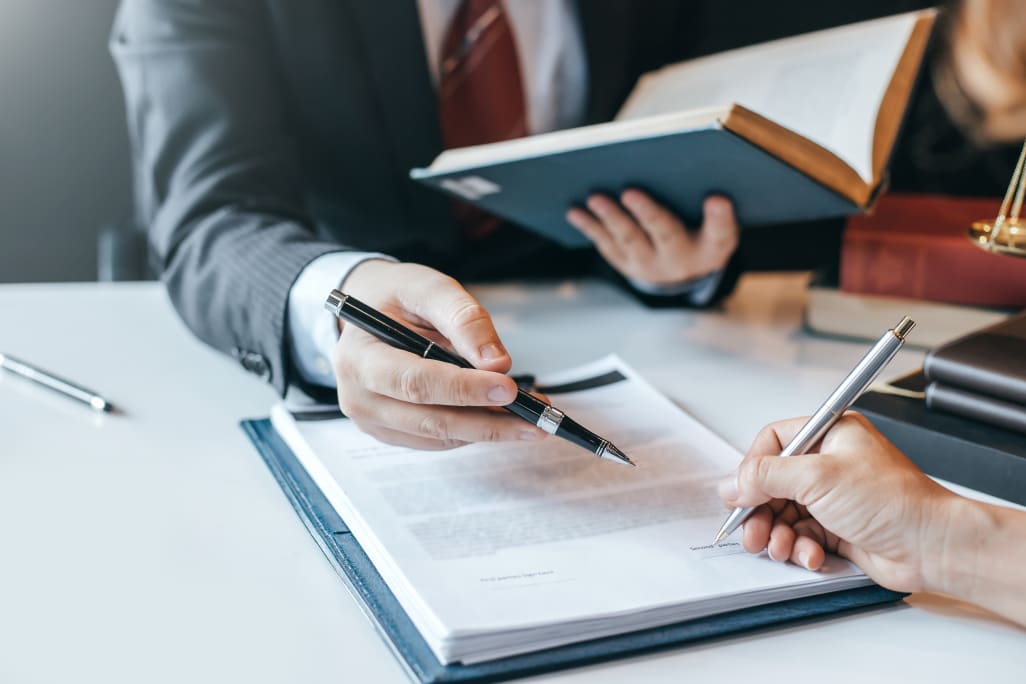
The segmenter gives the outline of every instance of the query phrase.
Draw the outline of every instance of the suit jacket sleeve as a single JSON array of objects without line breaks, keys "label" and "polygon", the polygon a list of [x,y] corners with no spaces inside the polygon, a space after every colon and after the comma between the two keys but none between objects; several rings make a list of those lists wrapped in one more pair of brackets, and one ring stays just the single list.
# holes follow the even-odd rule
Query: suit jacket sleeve
[{"label": "suit jacket sleeve", "polygon": [[110,46],[124,87],[132,147],[139,220],[149,228],[151,250],[174,306],[189,327],[205,342],[236,357],[247,369],[268,379],[282,393],[290,380],[285,317],[289,289],[305,265],[321,254],[345,248],[318,240],[309,217],[305,215],[299,173],[273,65],[268,58],[271,48],[265,29],[267,18],[262,3],[245,0],[124,0],[115,22]]}]

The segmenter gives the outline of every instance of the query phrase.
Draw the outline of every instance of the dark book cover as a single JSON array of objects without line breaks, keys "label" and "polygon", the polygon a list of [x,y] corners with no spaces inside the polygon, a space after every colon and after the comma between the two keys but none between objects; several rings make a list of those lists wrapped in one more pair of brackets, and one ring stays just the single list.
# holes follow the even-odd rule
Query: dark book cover
[{"label": "dark book cover", "polygon": [[644,190],[668,207],[692,227],[700,226],[702,203],[711,194],[722,194],[734,202],[739,224],[744,227],[844,216],[860,211],[859,206],[719,124],[706,127],[631,139],[446,172],[413,171],[412,178],[570,247],[589,246],[590,242],[564,219],[568,208],[582,205],[590,194],[598,192],[616,196],[629,187]]},{"label": "dark book cover", "polygon": [[925,392],[926,404],[929,409],[951,413],[1021,433],[1026,434],[1026,405],[1010,402],[939,383],[933,382],[928,385]]},{"label": "dark book cover", "polygon": [[[928,355],[924,364],[925,377],[930,381],[1000,400],[1026,406],[1026,312],[997,324],[965,336],[938,348]],[[1026,262],[1022,267],[1026,273]]]},{"label": "dark book cover", "polygon": [[[958,416],[929,410],[924,399],[874,392],[868,392],[855,403],[854,409],[862,413],[889,439],[926,473],[959,484],[1026,506],[1026,441],[1022,434]],[[905,388],[915,392],[922,388],[911,387]]]}]

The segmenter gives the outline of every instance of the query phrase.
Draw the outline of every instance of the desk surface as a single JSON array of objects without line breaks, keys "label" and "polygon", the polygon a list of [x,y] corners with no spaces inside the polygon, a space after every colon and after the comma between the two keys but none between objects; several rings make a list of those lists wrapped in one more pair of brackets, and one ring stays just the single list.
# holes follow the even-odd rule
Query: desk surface
[{"label": "desk surface", "polygon": [[[128,411],[125,416],[100,416],[12,377],[0,376],[0,645],[0,682],[404,682],[405,677],[344,588],[235,424],[242,418],[265,415],[276,395],[236,364],[196,342],[177,319],[158,285],[89,285],[0,286],[0,348],[101,391]],[[520,370],[546,371],[616,352],[692,413],[742,450],[764,422],[811,411],[862,353],[864,345],[813,338],[801,333],[802,278],[749,276],[723,312],[647,311],[604,284],[478,287],[477,292],[490,307]],[[971,607],[936,596],[921,595],[889,608],[808,625],[793,626],[541,678],[569,682],[779,680],[784,676],[835,682],[1015,680],[1026,670],[1026,633]],[[912,369],[920,355],[904,351],[889,371]]]}]

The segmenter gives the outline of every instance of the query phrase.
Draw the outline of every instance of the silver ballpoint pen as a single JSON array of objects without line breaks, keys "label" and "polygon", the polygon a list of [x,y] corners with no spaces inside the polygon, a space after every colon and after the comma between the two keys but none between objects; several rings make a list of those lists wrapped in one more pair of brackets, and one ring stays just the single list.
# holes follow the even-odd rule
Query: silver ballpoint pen
[{"label": "silver ballpoint pen", "polygon": [[[906,337],[916,324],[907,315],[892,329],[887,331],[864,356],[824,403],[812,416],[783,450],[779,456],[784,457],[803,454],[815,445],[830,428],[874,381],[903,345]],[[734,532],[755,511],[754,506],[734,509],[720,528],[715,541],[720,542]]]},{"label": "silver ballpoint pen", "polygon": [[0,353],[0,368],[87,405],[96,411],[108,413],[115,411],[114,406],[106,399],[94,391],[86,388],[5,354]]}]

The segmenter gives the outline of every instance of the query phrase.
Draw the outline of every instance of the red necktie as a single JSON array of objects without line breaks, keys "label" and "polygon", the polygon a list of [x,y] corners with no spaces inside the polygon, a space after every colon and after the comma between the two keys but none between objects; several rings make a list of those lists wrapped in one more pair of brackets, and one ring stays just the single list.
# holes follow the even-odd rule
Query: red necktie
[{"label": "red necktie", "polygon": [[[499,0],[463,0],[456,12],[443,42],[439,83],[439,114],[443,140],[446,148],[462,147],[506,140],[527,135],[525,99],[516,49],[509,23]],[[499,226],[501,220],[469,205],[456,203],[456,217],[471,238],[480,238],[489,235]]]}]

